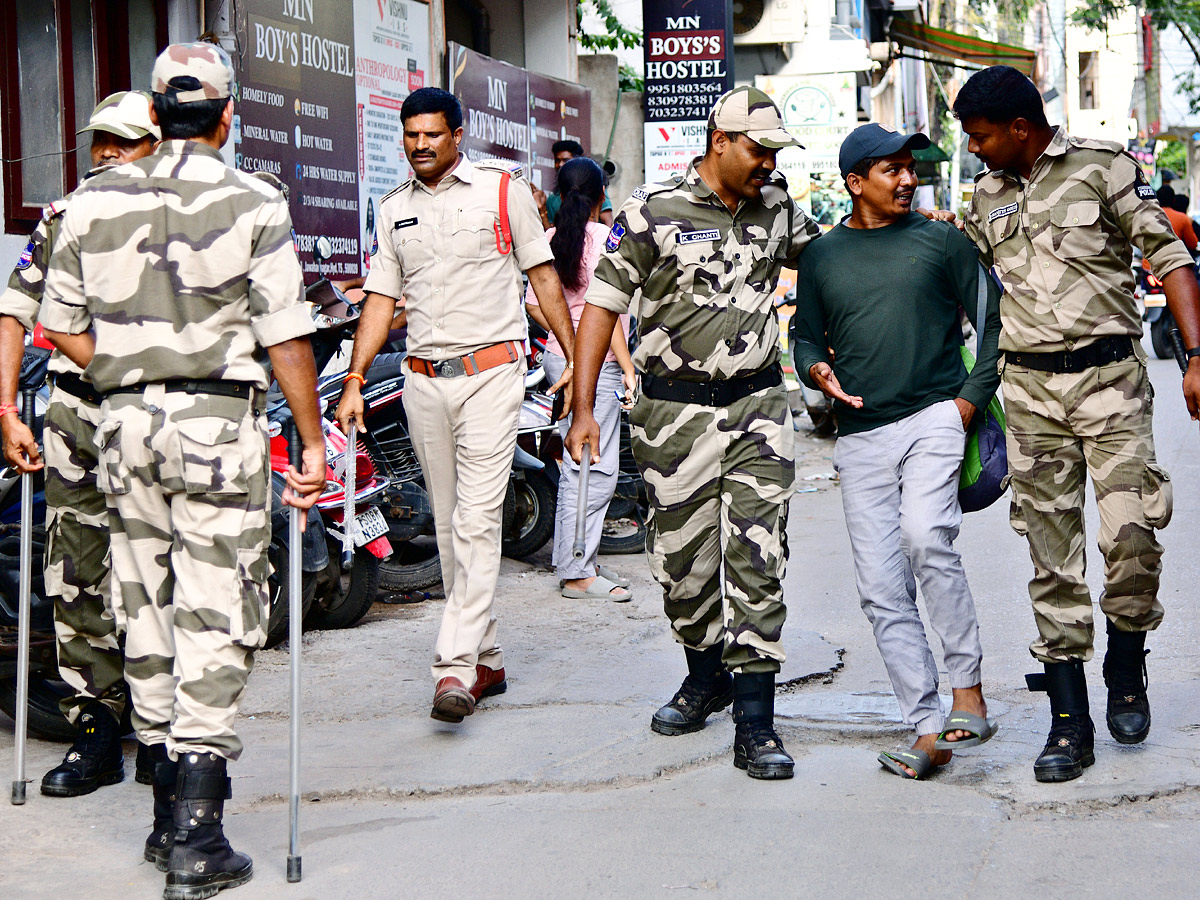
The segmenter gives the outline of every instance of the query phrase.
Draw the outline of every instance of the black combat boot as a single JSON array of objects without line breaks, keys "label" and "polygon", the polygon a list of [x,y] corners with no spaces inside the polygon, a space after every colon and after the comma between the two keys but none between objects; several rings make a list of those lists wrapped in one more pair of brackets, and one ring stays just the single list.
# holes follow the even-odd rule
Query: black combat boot
[{"label": "black combat boot", "polygon": [[1118,630],[1109,619],[1107,623],[1108,647],[1103,664],[1104,681],[1108,689],[1106,721],[1110,732],[1114,739],[1123,744],[1141,743],[1148,735],[1151,725],[1151,714],[1147,694],[1148,678],[1145,661],[1145,632],[1130,632]]},{"label": "black combat boot", "polygon": [[679,735],[702,730],[709,715],[726,707],[733,701],[733,679],[721,661],[723,646],[718,644],[702,651],[684,647],[689,671],[680,688],[669,703],[653,714],[651,727],[654,732],[665,735]]},{"label": "black combat boot", "polygon": [[252,878],[251,858],[233,850],[224,836],[222,822],[224,801],[231,796],[226,760],[209,753],[187,752],[180,757],[173,814],[175,834],[169,858],[164,900],[202,900],[213,896],[223,889],[243,884]]},{"label": "black combat boot", "polygon": [[175,833],[173,813],[178,775],[178,763],[170,761],[165,744],[158,744],[145,748],[147,760],[152,770],[153,810],[153,829],[145,843],[144,858],[155,865],[158,870],[164,872],[168,871],[168,864]]},{"label": "black combat boot", "polygon": [[156,762],[154,755],[148,747],[139,740],[135,764],[135,781],[140,784],[150,785],[154,784],[154,773]]},{"label": "black combat boot", "polygon": [[1080,777],[1084,768],[1094,765],[1094,728],[1089,711],[1086,680],[1082,661],[1075,660],[1067,663],[1044,663],[1044,675],[1027,675],[1026,679],[1031,691],[1044,691],[1049,693],[1052,723],[1044,750],[1034,763],[1035,779],[1040,782],[1064,782]]},{"label": "black combat boot", "polygon": [[93,792],[100,786],[115,784],[124,780],[124,762],[118,723],[107,707],[96,701],[91,701],[81,710],[77,723],[79,735],[59,766],[47,773],[41,781],[41,794],[53,796],[76,796]]},{"label": "black combat boot", "polygon": [[774,698],[775,688],[774,673],[739,673],[734,676],[734,703],[733,718],[735,723],[734,762],[736,767],[747,770],[749,777],[761,779],[789,779],[793,777],[794,763],[774,729]]}]

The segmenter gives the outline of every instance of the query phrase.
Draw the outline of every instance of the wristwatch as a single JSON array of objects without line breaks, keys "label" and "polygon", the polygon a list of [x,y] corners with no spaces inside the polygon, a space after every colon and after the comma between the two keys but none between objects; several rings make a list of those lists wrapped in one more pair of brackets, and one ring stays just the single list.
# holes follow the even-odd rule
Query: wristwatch
[{"label": "wristwatch", "polygon": [[1189,360],[1196,357],[1200,356],[1200,347],[1194,347],[1196,348],[1189,349],[1185,351],[1185,355]]}]

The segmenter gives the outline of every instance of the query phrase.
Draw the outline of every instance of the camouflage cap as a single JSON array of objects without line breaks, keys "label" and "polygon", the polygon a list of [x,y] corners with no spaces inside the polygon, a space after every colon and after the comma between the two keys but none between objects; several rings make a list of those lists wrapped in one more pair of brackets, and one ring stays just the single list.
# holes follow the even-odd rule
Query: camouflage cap
[{"label": "camouflage cap", "polygon": [[727,92],[717,99],[708,118],[708,129],[729,132],[744,133],[752,140],[769,149],[777,149],[790,146],[804,147],[784,129],[781,115],[775,104],[765,92],[750,86],[739,86]]},{"label": "camouflage cap", "polygon": [[161,139],[160,129],[150,119],[150,95],[141,91],[123,91],[114,93],[103,99],[94,109],[87,125],[76,133],[81,134],[88,131],[105,131],[128,140],[140,140],[151,135],[156,141]]},{"label": "camouflage cap", "polygon": [[170,90],[179,103],[230,98],[235,76],[230,58],[223,48],[215,44],[206,42],[170,45],[156,58],[151,77],[152,91],[166,95]]}]

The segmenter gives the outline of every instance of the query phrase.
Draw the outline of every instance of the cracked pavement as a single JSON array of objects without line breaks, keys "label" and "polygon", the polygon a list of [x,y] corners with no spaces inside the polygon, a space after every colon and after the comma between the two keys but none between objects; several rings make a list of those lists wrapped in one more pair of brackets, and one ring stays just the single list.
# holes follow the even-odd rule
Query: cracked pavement
[{"label": "cracked pavement", "polygon": [[[1194,850],[1200,840],[1200,659],[1193,646],[1200,613],[1192,603],[1200,567],[1193,548],[1200,519],[1200,437],[1181,406],[1175,364],[1152,360],[1159,458],[1174,477],[1176,518],[1165,532],[1164,626],[1148,640],[1154,728],[1143,746],[1121,747],[1106,733],[1100,664],[1104,634],[1087,669],[1097,736],[1096,765],[1072,783],[1037,785],[1030,767],[1046,736],[1047,701],[1024,690],[1033,626],[1025,586],[1031,568],[1024,543],[1007,528],[1007,503],[966,517],[959,543],[978,606],[984,652],[984,689],[1001,729],[991,743],[962,752],[928,783],[908,782],[887,773],[874,761],[879,750],[911,744],[856,597],[836,481],[828,480],[833,443],[799,432],[801,488],[791,507],[785,664],[776,705],[781,735],[797,762],[792,782],[755,782],[731,765],[733,726],[726,711],[697,734],[668,738],[650,733],[649,716],[674,690],[685,672],[643,557],[612,557],[605,563],[633,577],[634,602],[568,601],[559,596],[546,549],[530,562],[504,561],[497,605],[510,687],[457,727],[429,719],[431,650],[442,604],[377,605],[358,629],[305,635],[301,884],[287,885],[287,650],[261,652],[239,722],[247,752],[231,769],[234,796],[227,806],[227,830],[235,846],[255,857],[255,879],[225,896],[239,900],[464,896],[513,897],[862,897],[901,900],[939,894],[976,898],[1194,896]],[[161,894],[162,876],[140,858],[150,816],[150,790],[133,782],[133,744],[127,741],[127,781],[81,798],[53,799],[38,794],[35,780],[60,760],[63,747],[31,739],[26,767],[33,784],[25,807],[0,806],[0,898],[153,898]],[[0,716],[0,767],[12,772],[12,724]],[[1100,588],[1100,558],[1089,540],[1093,592]],[[1094,505],[1089,498],[1089,534],[1095,534]]]}]

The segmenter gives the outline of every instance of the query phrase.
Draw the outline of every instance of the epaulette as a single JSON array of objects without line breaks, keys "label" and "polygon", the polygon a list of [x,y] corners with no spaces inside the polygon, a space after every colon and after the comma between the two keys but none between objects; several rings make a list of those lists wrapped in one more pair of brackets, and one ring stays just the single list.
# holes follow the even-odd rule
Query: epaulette
[{"label": "epaulette", "polygon": [[1120,143],[1108,140],[1087,138],[1079,138],[1072,136],[1069,139],[1072,145],[1083,149],[1098,150],[1109,152],[1115,155],[1124,151],[1125,147]]},{"label": "epaulette", "polygon": [[43,210],[42,216],[42,220],[48,223],[55,218],[62,215],[66,209],[66,198],[62,198],[48,204]]},{"label": "epaulette", "polygon": [[393,189],[381,197],[379,201],[380,206],[385,201],[403,191],[413,183],[414,178],[409,178]]},{"label": "epaulette", "polygon": [[523,166],[519,163],[509,160],[498,158],[487,158],[472,163],[474,167],[495,170],[508,173],[511,178],[521,178],[523,175]]},{"label": "epaulette", "polygon": [[654,194],[673,190],[678,187],[679,181],[670,180],[666,182],[644,184],[635,189],[631,195],[634,199],[645,201]]}]

